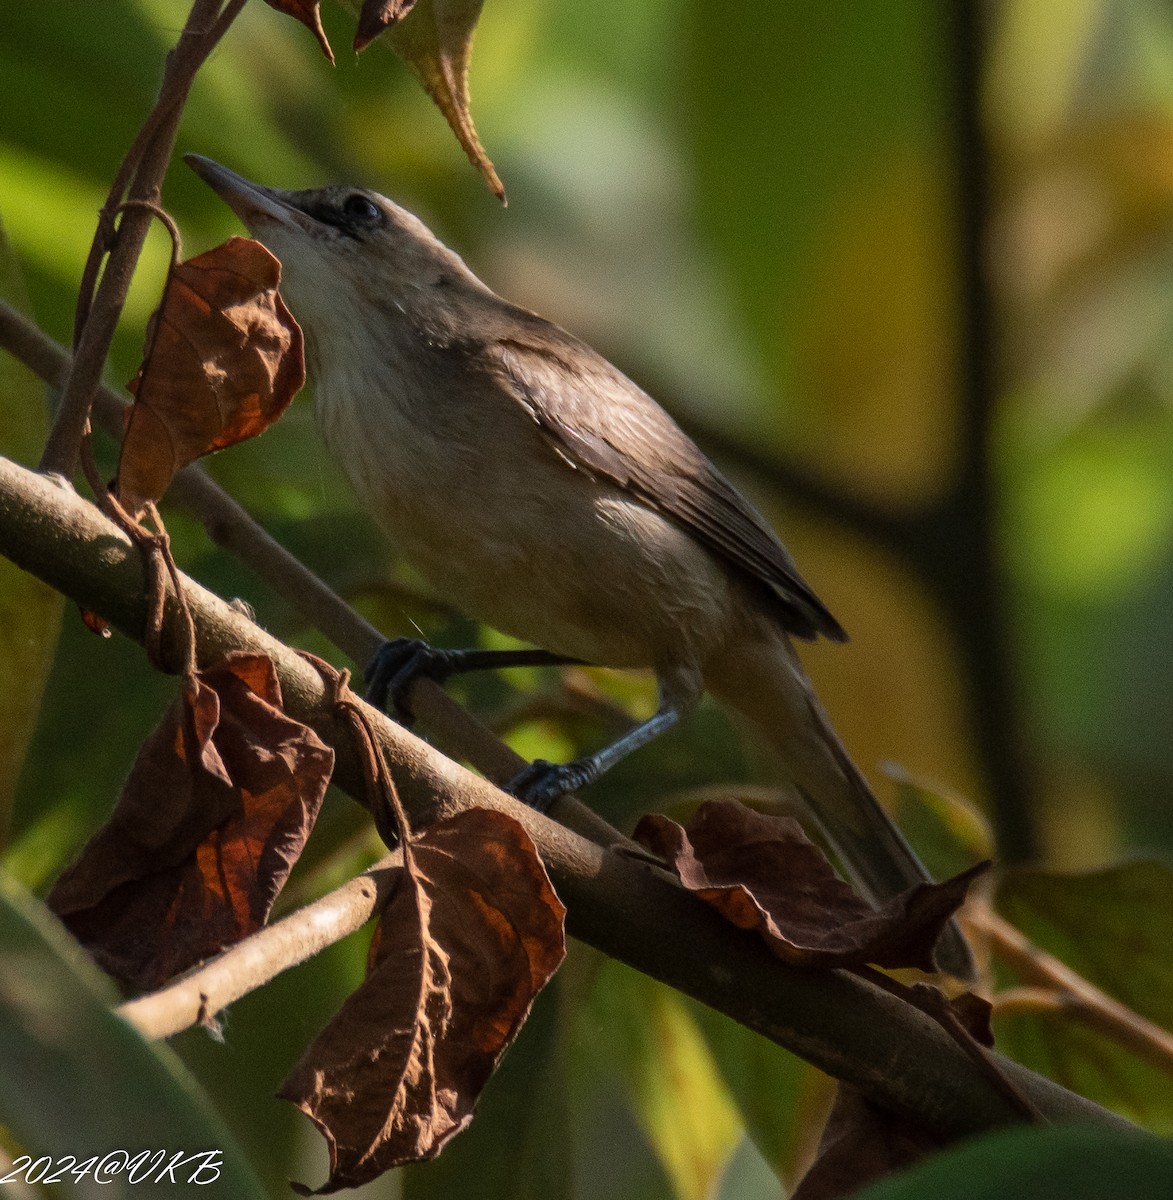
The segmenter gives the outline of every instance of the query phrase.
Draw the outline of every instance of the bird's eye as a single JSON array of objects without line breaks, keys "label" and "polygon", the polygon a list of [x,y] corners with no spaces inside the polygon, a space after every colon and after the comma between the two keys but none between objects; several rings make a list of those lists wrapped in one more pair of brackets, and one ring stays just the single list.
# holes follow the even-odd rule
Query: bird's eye
[{"label": "bird's eye", "polygon": [[381,211],[377,205],[367,197],[359,193],[355,193],[346,198],[342,206],[342,213],[349,221],[359,224],[374,225],[383,217]]}]

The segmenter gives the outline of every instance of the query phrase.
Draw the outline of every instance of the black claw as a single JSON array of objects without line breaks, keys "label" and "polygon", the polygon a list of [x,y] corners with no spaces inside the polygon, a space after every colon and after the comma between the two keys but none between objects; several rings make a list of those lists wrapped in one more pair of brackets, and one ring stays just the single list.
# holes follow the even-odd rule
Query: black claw
[{"label": "black claw", "polygon": [[508,783],[504,790],[539,812],[547,812],[554,801],[563,795],[577,790],[593,782],[598,772],[589,758],[562,764],[557,764],[537,758]]},{"label": "black claw", "polygon": [[445,650],[434,648],[421,639],[402,637],[384,642],[371,658],[363,671],[366,685],[365,700],[381,710],[388,711],[388,702],[393,706],[395,718],[403,725],[410,726],[415,718],[406,695],[409,687],[417,678],[425,676],[442,683],[452,671],[451,656]]}]

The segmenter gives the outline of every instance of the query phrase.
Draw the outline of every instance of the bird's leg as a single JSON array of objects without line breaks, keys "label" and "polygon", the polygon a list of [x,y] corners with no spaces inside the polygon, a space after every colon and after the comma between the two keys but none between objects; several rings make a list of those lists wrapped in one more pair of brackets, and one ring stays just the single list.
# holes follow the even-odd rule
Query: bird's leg
[{"label": "bird's leg", "polygon": [[662,697],[660,707],[655,714],[595,753],[564,764],[556,764],[540,759],[535,760],[508,783],[505,790],[540,812],[545,812],[558,797],[592,783],[618,762],[676,724],[682,716],[678,706]]},{"label": "bird's leg", "polygon": [[389,699],[393,705],[396,718],[404,725],[410,725],[413,717],[407,697],[408,688],[418,677],[428,677],[441,684],[453,675],[497,668],[574,664],[578,660],[539,649],[495,650],[470,649],[448,650],[433,647],[421,639],[401,637],[384,642],[372,656],[364,670],[365,700],[381,710],[386,710]]}]

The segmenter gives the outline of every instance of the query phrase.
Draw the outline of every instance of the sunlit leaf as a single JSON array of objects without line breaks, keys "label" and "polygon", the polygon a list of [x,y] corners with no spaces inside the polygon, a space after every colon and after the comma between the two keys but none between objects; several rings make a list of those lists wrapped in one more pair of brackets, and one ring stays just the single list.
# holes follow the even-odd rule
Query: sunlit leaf
[{"label": "sunlit leaf", "polygon": [[307,1051],[283,1085],[280,1094],[307,1113],[328,1139],[331,1167],[329,1181],[312,1194],[325,1194],[367,1182],[395,1166],[433,1157],[470,1122],[480,1093],[523,1023],[536,996],[563,959],[563,910],[526,831],[513,819],[495,811],[474,808],[430,826],[405,848],[405,864],[394,898],[380,919],[369,976]]},{"label": "sunlit leaf", "polygon": [[692,1011],[745,1128],[761,1155],[784,1184],[791,1185],[813,1156],[831,1101],[835,1082],[785,1049],[725,1016],[696,1003]]},{"label": "sunlit leaf", "polygon": [[283,413],[305,380],[302,332],[277,292],[281,265],[261,243],[238,237],[176,266],[169,277],[162,304],[152,320],[143,365],[129,386],[136,398],[127,418],[116,488],[119,497],[133,512],[162,496],[175,472],[200,457],[262,432]]},{"label": "sunlit leaf", "polygon": [[479,139],[470,114],[468,79],[474,30],[485,0],[364,0],[354,47],[361,52],[375,37],[383,35],[399,57],[408,64],[445,117],[473,165],[478,168],[493,193],[504,202],[505,190]]},{"label": "sunlit leaf", "polygon": [[739,1140],[741,1129],[734,1105],[687,1002],[665,986],[613,961],[599,973],[590,1004],[582,1012],[582,1037],[599,1068],[619,1076],[637,1120],[673,1186],[674,1195],[681,1200],[703,1200],[711,1196]]},{"label": "sunlit leaf", "polygon": [[185,681],[183,692],[141,750],[112,815],[56,883],[48,903],[108,973],[135,989],[148,989],[262,926],[316,819],[333,766],[333,752],[307,727],[285,715],[273,663],[263,656],[234,653],[217,666]]},{"label": "sunlit leaf", "polygon": [[[0,558],[0,677],[7,683],[0,691],[0,848],[5,843],[8,819],[21,767],[40,709],[41,696],[52,665],[64,599],[42,582]],[[0,454],[22,463],[35,464],[48,431],[48,411],[45,385],[13,357],[0,351]],[[28,303],[18,265],[0,224],[0,299],[27,313]]]}]

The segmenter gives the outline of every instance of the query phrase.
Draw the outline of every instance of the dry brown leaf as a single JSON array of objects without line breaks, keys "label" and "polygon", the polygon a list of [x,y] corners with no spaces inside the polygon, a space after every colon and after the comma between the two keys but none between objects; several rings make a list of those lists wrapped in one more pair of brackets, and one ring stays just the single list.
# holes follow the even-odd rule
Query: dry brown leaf
[{"label": "dry brown leaf", "polygon": [[636,839],[666,860],[688,890],[694,891],[738,927],[757,930],[775,954],[793,964],[829,967],[857,966],[867,963],[889,968],[911,967],[933,971],[932,950],[950,916],[960,907],[972,879],[987,868],[985,863],[940,884],[918,884],[876,910],[835,873],[827,859],[792,818],[765,815],[734,801],[710,801],[699,808],[686,829],[659,813],[643,817],[635,832]]},{"label": "dry brown leaf", "polygon": [[794,1190],[791,1200],[843,1200],[890,1173],[906,1168],[925,1156],[942,1148],[945,1143],[918,1126],[877,1107],[852,1088],[840,1084],[821,1139],[816,1160]]},{"label": "dry brown leaf", "polygon": [[355,51],[361,51],[390,26],[407,15],[415,5],[416,0],[364,0],[360,12],[354,42]]},{"label": "dry brown leaf", "polygon": [[113,635],[109,623],[97,614],[85,609],[79,609],[80,616],[87,629],[94,634],[107,639]]},{"label": "dry brown leaf", "polygon": [[314,1195],[359,1185],[400,1164],[430,1158],[471,1121],[479,1094],[528,1014],[531,1004],[564,957],[563,908],[528,835],[513,818],[493,810],[473,809],[432,826],[410,843],[415,878],[405,865],[394,899],[381,918],[369,975],[295,1067],[279,1093],[305,1111],[328,1139],[331,1177]]},{"label": "dry brown leaf", "polygon": [[130,387],[136,398],[129,411],[119,464],[116,495],[137,516],[145,502],[159,500],[176,472],[199,457],[260,433],[281,415],[305,380],[302,332],[277,292],[281,264],[260,243],[235,236],[221,246],[175,266],[147,334],[147,355]]},{"label": "dry brown leaf", "polygon": [[992,1026],[993,1005],[987,1000],[973,993],[966,991],[948,1000],[947,1003],[952,1015],[969,1036],[981,1045],[987,1047],[994,1047],[995,1041]]},{"label": "dry brown leaf", "polygon": [[148,989],[260,928],[314,824],[333,767],[333,753],[312,730],[284,715],[273,662],[263,656],[234,652],[216,667],[185,680],[182,695],[143,745],[112,815],[58,880],[47,901],[105,971],[135,990]]},{"label": "dry brown leaf", "polygon": [[383,34],[396,53],[410,67],[444,116],[473,164],[478,169],[494,194],[505,203],[505,190],[475,130],[470,111],[468,80],[473,34],[485,0],[364,0],[353,46],[359,52]]},{"label": "dry brown leaf", "polygon": [[335,62],[334,56],[321,22],[320,9],[320,0],[264,0],[268,5],[278,11],[291,16],[309,28],[316,38],[324,54],[333,66]]}]

